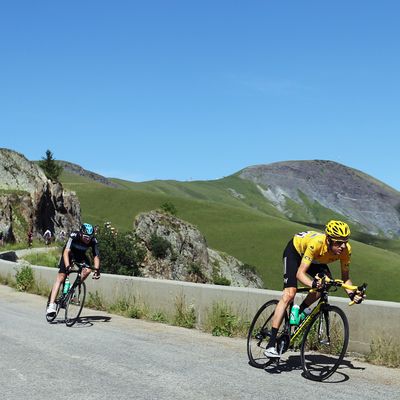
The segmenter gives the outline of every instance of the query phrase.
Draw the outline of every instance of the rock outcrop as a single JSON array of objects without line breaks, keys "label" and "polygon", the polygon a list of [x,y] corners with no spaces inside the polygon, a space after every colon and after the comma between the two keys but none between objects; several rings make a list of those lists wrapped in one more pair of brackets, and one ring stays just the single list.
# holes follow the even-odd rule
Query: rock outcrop
[{"label": "rock outcrop", "polygon": [[42,170],[34,163],[28,160],[22,154],[6,149],[0,149],[0,229],[3,233],[6,241],[25,241],[28,229],[32,229],[34,237],[42,235],[45,230],[49,229],[56,235],[62,231],[67,232],[77,228],[80,223],[80,204],[76,195],[72,192],[65,191],[60,183],[54,183],[47,179]]},{"label": "rock outcrop", "polygon": [[134,229],[138,240],[145,250],[146,255],[141,266],[142,276],[163,279],[167,279],[205,283],[214,283],[234,286],[255,287],[263,287],[263,283],[254,270],[233,257],[208,248],[205,238],[196,227],[169,214],[154,211],[138,215],[134,222]]}]

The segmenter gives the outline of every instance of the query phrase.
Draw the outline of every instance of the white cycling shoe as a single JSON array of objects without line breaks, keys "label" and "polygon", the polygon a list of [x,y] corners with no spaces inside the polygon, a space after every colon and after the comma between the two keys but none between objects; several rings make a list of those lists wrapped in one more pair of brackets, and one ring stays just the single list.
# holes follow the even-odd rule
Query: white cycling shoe
[{"label": "white cycling shoe", "polygon": [[269,358],[280,358],[280,356],[275,347],[269,347],[264,351],[264,355]]},{"label": "white cycling shoe", "polygon": [[55,314],[57,311],[57,307],[55,303],[50,303],[47,309],[47,313],[48,315],[53,314]]}]

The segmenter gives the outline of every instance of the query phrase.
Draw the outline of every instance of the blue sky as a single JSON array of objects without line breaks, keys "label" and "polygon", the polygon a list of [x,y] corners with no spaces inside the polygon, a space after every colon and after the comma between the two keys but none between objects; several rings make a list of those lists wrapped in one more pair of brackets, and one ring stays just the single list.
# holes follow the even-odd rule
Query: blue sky
[{"label": "blue sky", "polygon": [[269,1],[181,0],[111,1],[22,1],[0,2],[0,146],[19,151],[32,160],[40,159],[49,148],[57,159],[67,160],[104,175],[138,181],[155,179],[206,180],[227,176],[247,166],[289,160],[324,159],[336,161],[367,173],[400,190],[399,132],[400,62],[398,17],[400,9],[399,1]]}]

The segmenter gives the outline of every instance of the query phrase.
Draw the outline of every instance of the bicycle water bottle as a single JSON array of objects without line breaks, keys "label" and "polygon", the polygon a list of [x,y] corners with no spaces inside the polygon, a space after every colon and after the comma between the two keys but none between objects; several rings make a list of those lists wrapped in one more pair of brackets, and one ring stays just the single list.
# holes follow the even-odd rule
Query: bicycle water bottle
[{"label": "bicycle water bottle", "polygon": [[308,316],[311,312],[313,310],[309,307],[305,308],[303,312],[300,315],[300,322],[304,321]]},{"label": "bicycle water bottle", "polygon": [[64,294],[68,293],[69,289],[71,285],[68,276],[65,280],[63,292]]},{"label": "bicycle water bottle", "polygon": [[298,325],[299,323],[300,318],[299,317],[299,305],[293,305],[291,309],[289,323],[292,325]]}]

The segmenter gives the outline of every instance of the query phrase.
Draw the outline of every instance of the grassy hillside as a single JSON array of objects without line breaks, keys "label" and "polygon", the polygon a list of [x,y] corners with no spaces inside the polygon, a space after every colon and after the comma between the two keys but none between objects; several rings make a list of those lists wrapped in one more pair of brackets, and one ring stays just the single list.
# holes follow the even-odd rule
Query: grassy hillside
[{"label": "grassy hillside", "polygon": [[[114,189],[77,176],[64,173],[61,178],[65,187],[76,191],[81,203],[83,218],[95,224],[101,224],[106,221],[110,221],[120,230],[131,230],[134,218],[138,213],[158,208],[167,201],[171,201],[177,208],[179,217],[196,225],[205,236],[210,247],[226,252],[251,265],[255,265],[265,283],[266,288],[278,290],[282,289],[282,269],[281,256],[284,247],[293,234],[311,227],[291,222],[284,218],[258,194],[253,185],[234,176],[215,181],[205,182],[188,182],[158,181],[139,183],[116,181],[126,189]],[[352,276],[354,282],[360,284],[365,281],[369,283],[368,298],[395,301],[400,301],[400,295],[396,285],[400,278],[400,262],[397,254],[352,240],[353,249]],[[339,266],[333,264],[331,269],[334,275],[339,277]],[[244,198],[234,197],[230,189],[234,189],[236,195],[241,194]]]},{"label": "grassy hillside", "polygon": [[277,209],[267,202],[260,192],[252,182],[244,180],[234,175],[222,179],[210,181],[192,181],[188,182],[170,181],[150,181],[141,183],[129,182],[117,179],[110,179],[114,182],[129,189],[137,191],[144,191],[172,196],[173,198],[179,197],[187,199],[209,201],[220,203],[224,205],[254,209],[271,216],[284,217]]}]

